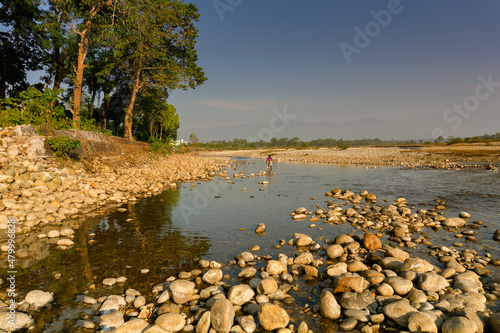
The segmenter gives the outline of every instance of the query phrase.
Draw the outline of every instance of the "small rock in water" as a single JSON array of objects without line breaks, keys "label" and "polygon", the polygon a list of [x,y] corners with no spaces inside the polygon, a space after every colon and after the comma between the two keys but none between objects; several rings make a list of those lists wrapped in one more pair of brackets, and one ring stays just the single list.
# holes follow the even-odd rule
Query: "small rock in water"
[{"label": "small rock in water", "polygon": [[463,211],[459,214],[460,219],[461,218],[470,218],[471,216],[472,215],[467,212]]},{"label": "small rock in water", "polygon": [[259,321],[262,326],[265,330],[272,331],[277,329],[281,329],[286,328],[290,320],[288,313],[282,308],[277,305],[272,304],[268,303],[264,303],[259,305],[258,316]]},{"label": "small rock in water", "polygon": [[29,304],[34,306],[37,308],[45,307],[53,301],[53,296],[51,293],[42,291],[43,290],[32,290],[26,295],[25,299]]},{"label": "small rock in water", "polygon": [[260,236],[264,235],[266,230],[266,227],[264,223],[259,223],[261,224],[258,224],[255,230],[255,233]]},{"label": "small rock in water", "polygon": [[447,227],[462,227],[466,225],[466,223],[464,219],[459,217],[455,217],[453,218],[449,218],[445,220],[444,219],[443,225]]},{"label": "small rock in water", "polygon": [[117,283],[117,280],[114,278],[105,278],[102,282],[102,284],[108,286],[112,286]]}]

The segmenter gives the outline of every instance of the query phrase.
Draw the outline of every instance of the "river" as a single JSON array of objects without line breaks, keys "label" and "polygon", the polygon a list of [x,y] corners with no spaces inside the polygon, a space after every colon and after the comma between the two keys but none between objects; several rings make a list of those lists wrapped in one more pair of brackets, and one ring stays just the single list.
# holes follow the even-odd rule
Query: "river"
[{"label": "river", "polygon": [[[149,296],[152,286],[181,271],[196,268],[198,259],[215,260],[224,264],[255,244],[261,246],[256,255],[271,255],[276,259],[278,252],[293,256],[298,251],[289,245],[280,249],[272,248],[282,239],[288,241],[295,232],[305,233],[316,239],[322,236],[329,239],[343,233],[363,233],[347,223],[335,226],[318,221],[316,228],[310,228],[311,221],[293,221],[289,215],[295,208],[303,206],[313,211],[318,207],[326,208],[324,193],[336,188],[348,189],[356,193],[363,190],[373,193],[385,204],[403,196],[414,210],[432,208],[437,198],[446,202],[445,217],[456,217],[462,210],[471,214],[470,221],[482,220],[485,224],[475,231],[478,242],[464,242],[464,248],[470,247],[482,254],[488,252],[495,258],[500,258],[500,247],[492,238],[494,231],[500,227],[500,173],[483,170],[461,170],[405,169],[384,167],[372,168],[285,163],[275,163],[275,175],[248,177],[251,172],[257,174],[266,167],[262,160],[237,158],[228,173],[233,183],[217,178],[211,181],[179,184],[178,188],[122,207],[127,210],[96,215],[83,221],[75,236],[75,247],[66,251],[52,251],[48,257],[27,268],[19,270],[17,278],[18,288],[23,292],[35,289],[55,292],[57,303],[38,320],[53,323],[43,331],[58,331],[67,317],[75,314],[72,303],[76,295],[87,291],[94,296],[108,295],[112,292],[121,293],[128,288],[134,288]],[[453,234],[445,230],[436,230],[425,228],[432,244],[450,246],[457,241]],[[129,278],[125,284],[109,288],[101,287],[103,278],[123,276]],[[224,273],[230,276],[228,283],[237,284],[236,276],[240,268],[225,267]],[[259,222],[266,225],[266,235],[258,236],[254,231]],[[416,247],[413,253],[427,258],[427,246]],[[296,304],[302,306],[307,302],[307,292],[297,295]],[[149,269],[147,274],[140,273],[141,269]],[[231,176],[242,173],[246,178]],[[262,181],[269,181],[266,185],[258,184]],[[308,284],[309,289],[318,288]],[[61,278],[53,277],[59,273]]]}]

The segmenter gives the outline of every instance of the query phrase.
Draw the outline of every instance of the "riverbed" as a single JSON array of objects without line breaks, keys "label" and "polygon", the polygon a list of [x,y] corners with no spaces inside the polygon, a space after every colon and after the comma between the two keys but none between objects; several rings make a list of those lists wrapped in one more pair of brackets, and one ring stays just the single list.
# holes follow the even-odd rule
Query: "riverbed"
[{"label": "riverbed", "polygon": [[[221,176],[213,180],[179,184],[177,188],[152,197],[140,199],[135,203],[123,204],[121,211],[106,212],[78,222],[81,227],[76,231],[73,248],[65,251],[54,251],[46,258],[27,268],[18,270],[17,283],[22,294],[34,289],[54,292],[56,300],[51,309],[39,316],[37,328],[47,332],[55,332],[61,329],[65,319],[77,313],[72,307],[75,295],[87,293],[96,297],[113,293],[121,293],[128,288],[135,288],[147,296],[153,285],[163,282],[166,278],[197,267],[199,259],[212,260],[225,263],[257,244],[261,249],[254,254],[276,256],[280,253],[292,256],[298,251],[292,246],[275,247],[281,239],[287,241],[297,232],[308,234],[314,239],[322,237],[331,239],[340,234],[352,233],[362,235],[362,231],[347,223],[334,226],[318,221],[313,228],[309,220],[295,221],[289,216],[295,208],[303,206],[312,212],[319,207],[326,209],[325,194],[335,188],[348,189],[355,193],[365,190],[376,195],[382,204],[392,203],[398,198],[405,197],[413,211],[435,207],[436,199],[445,202],[445,217],[457,217],[462,210],[471,214],[469,221],[482,221],[484,225],[474,230],[477,243],[461,240],[465,248],[472,248],[482,255],[488,253],[494,258],[500,258],[500,247],[492,238],[494,231],[500,227],[499,203],[500,173],[476,169],[450,170],[349,167],[329,165],[309,165],[290,163],[275,163],[273,175],[258,176],[259,171],[265,170],[264,160],[237,158],[227,173],[230,182]],[[457,240],[451,231],[425,228],[425,234],[434,245],[452,247]],[[103,278],[125,276],[128,280],[111,288],[101,286]],[[238,268],[224,267],[224,273],[228,275],[228,284],[236,284]],[[430,249],[420,244],[411,254],[433,261],[427,254]],[[297,294],[295,306],[302,308],[309,301],[306,292]],[[266,224],[266,233],[260,237],[253,231],[260,222]],[[309,317],[310,327],[315,333],[320,324]],[[317,287],[301,282],[307,292]],[[488,269],[497,272],[490,264]]]}]

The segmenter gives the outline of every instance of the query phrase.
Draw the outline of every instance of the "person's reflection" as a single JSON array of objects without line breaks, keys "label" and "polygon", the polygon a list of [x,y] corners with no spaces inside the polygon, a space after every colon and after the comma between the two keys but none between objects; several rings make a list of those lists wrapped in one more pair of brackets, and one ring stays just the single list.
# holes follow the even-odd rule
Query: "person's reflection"
[{"label": "person's reflection", "polygon": [[268,179],[269,185],[271,185],[273,180],[274,173],[269,173],[268,175]]}]

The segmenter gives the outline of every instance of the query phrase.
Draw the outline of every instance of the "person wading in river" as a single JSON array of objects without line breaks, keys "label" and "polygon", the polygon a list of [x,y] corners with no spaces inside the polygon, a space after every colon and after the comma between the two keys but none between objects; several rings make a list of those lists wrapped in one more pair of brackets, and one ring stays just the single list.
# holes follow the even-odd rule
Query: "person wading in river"
[{"label": "person wading in river", "polygon": [[273,165],[273,159],[270,154],[266,159],[267,163],[267,169],[268,173],[272,173]]}]

